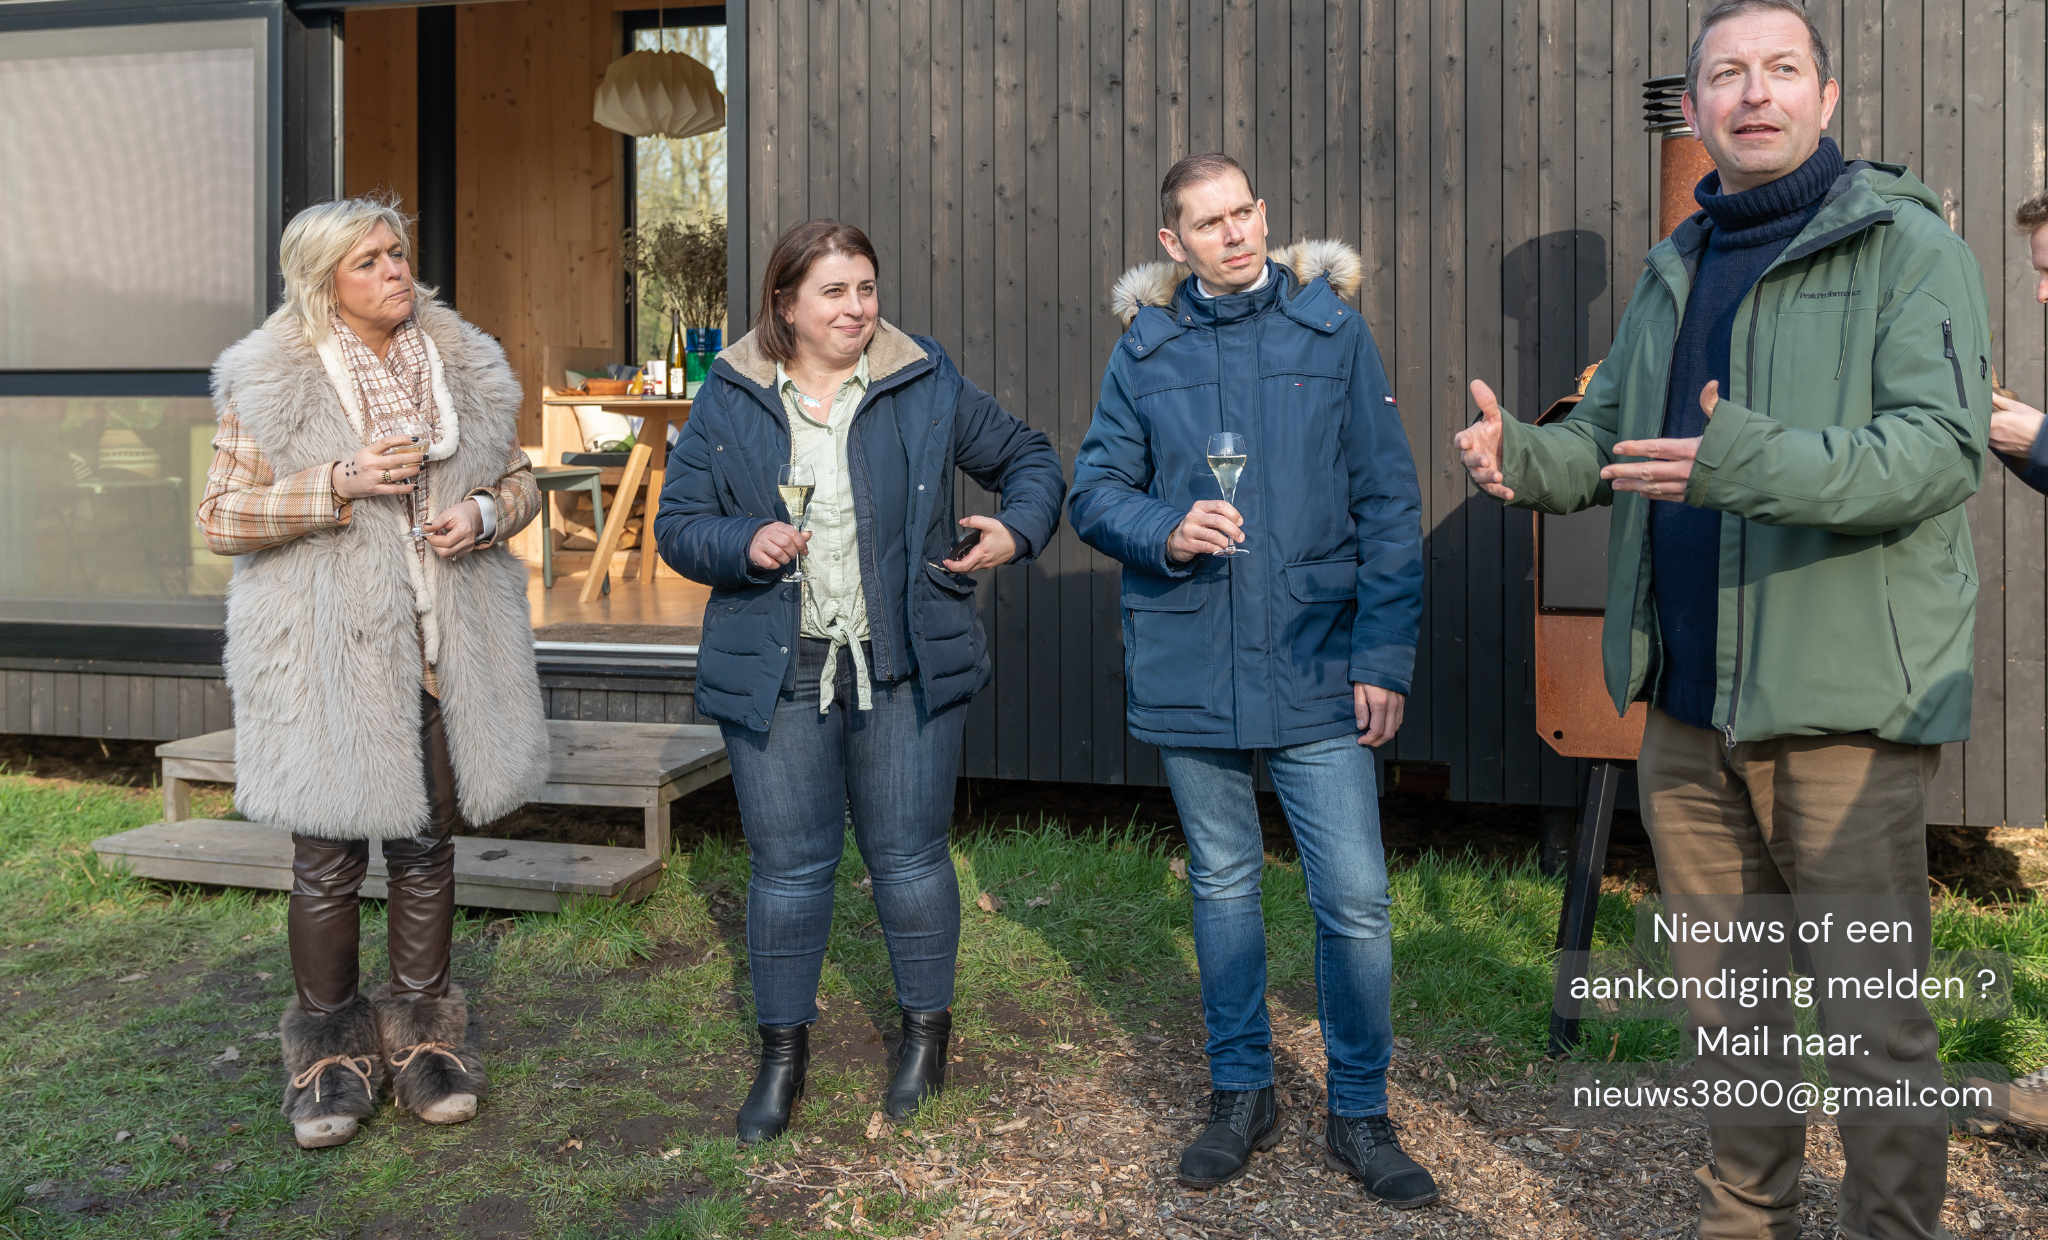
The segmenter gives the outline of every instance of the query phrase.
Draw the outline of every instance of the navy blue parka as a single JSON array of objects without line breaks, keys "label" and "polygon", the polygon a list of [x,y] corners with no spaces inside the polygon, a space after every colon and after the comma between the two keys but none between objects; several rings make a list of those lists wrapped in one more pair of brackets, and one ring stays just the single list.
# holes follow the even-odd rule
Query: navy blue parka
[{"label": "navy blue parka", "polygon": [[[1047,545],[1057,525],[1066,484],[1060,461],[1045,435],[1009,414],[957,371],[937,341],[907,335],[883,321],[869,345],[870,384],[851,421],[848,460],[855,501],[860,568],[873,649],[872,675],[882,682],[920,675],[928,709],[936,712],[971,698],[990,680],[989,647],[974,605],[975,578],[937,566],[962,531],[954,522],[954,467],[1003,499],[997,518],[1014,534],[1019,552],[1010,564],[1026,563]],[[713,588],[706,606],[697,669],[696,706],[706,716],[766,732],[781,689],[794,686],[801,586],[779,580],[788,569],[759,570],[747,556],[752,537],[765,525],[790,519],[775,490],[776,470],[790,460],[790,429],[774,380],[775,365],[751,333],[717,356],[670,456],[654,529],[661,555],[680,575]]]},{"label": "navy blue parka", "polygon": [[[1353,683],[1408,692],[1421,616],[1423,570],[1419,493],[1412,456],[1375,342],[1361,315],[1343,300],[1358,288],[1359,256],[1337,242],[1306,242],[1274,256],[1264,288],[1214,299],[1199,296],[1164,263],[1134,269],[1120,282],[1114,299],[1129,323],[1108,364],[1092,424],[1077,456],[1069,516],[1080,539],[1120,562],[1129,728],[1138,739],[1166,746],[1261,748],[1311,742],[1355,731]],[[1208,436],[1227,429],[1245,436],[1249,456],[1233,503],[1244,517],[1247,557],[1198,556],[1185,565],[1167,559],[1166,541],[1196,500],[1221,498],[1205,459]]]}]

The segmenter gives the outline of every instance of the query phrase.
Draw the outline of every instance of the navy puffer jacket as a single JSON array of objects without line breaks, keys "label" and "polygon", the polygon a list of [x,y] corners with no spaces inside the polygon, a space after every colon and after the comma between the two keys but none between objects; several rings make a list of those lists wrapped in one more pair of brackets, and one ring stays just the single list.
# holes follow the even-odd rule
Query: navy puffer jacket
[{"label": "navy puffer jacket", "polygon": [[[1200,297],[1164,263],[1132,270],[1113,296],[1129,326],[1112,355],[1092,424],[1077,456],[1070,517],[1081,540],[1123,563],[1122,598],[1129,730],[1141,740],[1168,746],[1263,748],[1320,740],[1354,731],[1353,683],[1409,691],[1419,629],[1423,575],[1419,496],[1414,463],[1374,340],[1361,315],[1341,298],[1356,292],[1361,265],[1355,252],[1337,242],[1305,242],[1273,256],[1264,288],[1220,298]],[[1247,557],[1199,556],[1184,566],[1166,558],[1166,540],[1196,500],[1221,498],[1205,459],[1208,436],[1224,429],[1244,435],[1249,456],[1234,503],[1245,519]]]},{"label": "navy puffer jacket", "polygon": [[[958,536],[953,504],[955,466],[1003,499],[999,517],[1020,548],[1012,564],[1026,563],[1047,545],[1056,527],[1066,486],[1061,464],[1045,435],[1015,418],[958,372],[936,340],[908,335],[882,321],[868,348],[870,384],[853,417],[848,459],[855,500],[861,575],[874,655],[871,674],[884,682],[919,674],[930,711],[967,701],[990,681],[989,648],[974,605],[975,578],[935,567]],[[786,570],[753,567],[747,549],[760,527],[789,519],[775,488],[776,470],[790,459],[790,432],[781,398],[774,390],[775,365],[750,334],[719,354],[670,456],[655,527],[660,554],[681,576],[714,587],[705,609],[697,672],[696,705],[702,715],[766,732],[781,689],[794,683],[801,585],[779,580]]]}]

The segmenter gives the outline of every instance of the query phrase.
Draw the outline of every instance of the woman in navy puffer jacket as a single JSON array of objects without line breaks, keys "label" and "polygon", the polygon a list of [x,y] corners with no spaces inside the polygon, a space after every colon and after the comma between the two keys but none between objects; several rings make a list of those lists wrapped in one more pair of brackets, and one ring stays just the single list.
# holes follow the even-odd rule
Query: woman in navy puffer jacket
[{"label": "woman in navy puffer jacket", "polygon": [[[947,841],[967,702],[991,677],[986,640],[974,606],[975,570],[1029,561],[1054,534],[1066,484],[1050,442],[963,378],[933,339],[907,336],[877,316],[875,250],[858,228],[815,220],[786,232],[769,259],[754,330],[718,356],[671,454],[655,527],[661,556],[683,576],[714,587],[705,609],[697,672],[697,710],[721,723],[751,855],[747,934],[762,1063],[738,1118],[738,1139],[753,1143],[782,1133],[802,1088],[848,808],[890,953],[906,1041],[883,1108],[899,1122],[943,1088],[961,905]],[[807,464],[816,476],[803,533],[777,494],[778,469]],[[998,517],[953,518],[954,468],[1003,498]],[[948,559],[963,526],[978,533],[979,545]],[[803,581],[787,578],[799,556]]]}]

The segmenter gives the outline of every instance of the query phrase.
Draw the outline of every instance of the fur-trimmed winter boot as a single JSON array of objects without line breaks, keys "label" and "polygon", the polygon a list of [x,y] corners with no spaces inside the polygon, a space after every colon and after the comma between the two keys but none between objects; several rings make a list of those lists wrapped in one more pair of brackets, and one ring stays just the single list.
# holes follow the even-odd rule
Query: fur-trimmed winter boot
[{"label": "fur-trimmed winter boot", "polygon": [[461,1123],[473,1118],[486,1083],[480,1056],[466,1045],[467,1005],[462,988],[451,985],[445,998],[394,999],[387,983],[370,994],[398,1108],[415,1112],[423,1122],[438,1124]]},{"label": "fur-trimmed winter boot", "polygon": [[298,1146],[309,1149],[341,1145],[356,1135],[359,1121],[375,1112],[385,1073],[380,1053],[378,1023],[370,1004],[359,997],[331,1014],[307,1014],[296,995],[289,1003],[278,1028],[287,1082],[281,1112],[292,1121]]}]

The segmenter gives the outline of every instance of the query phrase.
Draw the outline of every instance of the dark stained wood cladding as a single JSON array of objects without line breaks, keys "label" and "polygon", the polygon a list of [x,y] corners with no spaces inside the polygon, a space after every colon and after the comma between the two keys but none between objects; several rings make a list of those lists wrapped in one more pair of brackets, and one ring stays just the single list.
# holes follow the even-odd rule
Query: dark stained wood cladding
[{"label": "dark stained wood cladding", "polygon": [[[1158,258],[1156,185],[1168,163],[1191,149],[1222,148],[1253,171],[1276,242],[1332,235],[1362,248],[1368,272],[1360,300],[1394,378],[1423,485],[1430,579],[1415,690],[1393,758],[1449,763],[1455,798],[1560,805],[1574,800],[1576,767],[1541,744],[1534,731],[1530,522],[1475,494],[1457,467],[1448,438],[1470,418],[1466,380],[1487,377],[1515,412],[1531,418],[1607,348],[1654,234],[1655,150],[1642,125],[1641,81],[1680,71],[1705,0],[1274,0],[757,0],[728,10],[746,28],[748,177],[745,229],[748,310],[772,241],[791,222],[831,215],[865,227],[880,249],[886,316],[908,330],[936,335],[972,379],[1048,434],[1071,463],[1119,327],[1106,306],[1109,286],[1129,264]],[[2044,331],[2024,242],[2007,225],[2011,204],[2042,184],[2044,8],[1938,0],[1821,0],[1810,7],[1833,46],[1844,99],[1831,130],[1848,155],[1909,163],[1940,195],[1989,276],[2000,373],[2027,400],[2043,399]],[[995,685],[972,706],[966,772],[985,777],[1156,783],[1157,755],[1125,736],[1117,568],[1063,531],[1032,567],[1001,570],[981,599],[997,662]],[[1975,740],[1946,754],[1934,816],[1943,822],[2041,824],[2048,798],[2044,736],[2043,501],[1994,469],[1969,509],[1981,572]],[[990,510],[971,484],[962,511]]]}]

